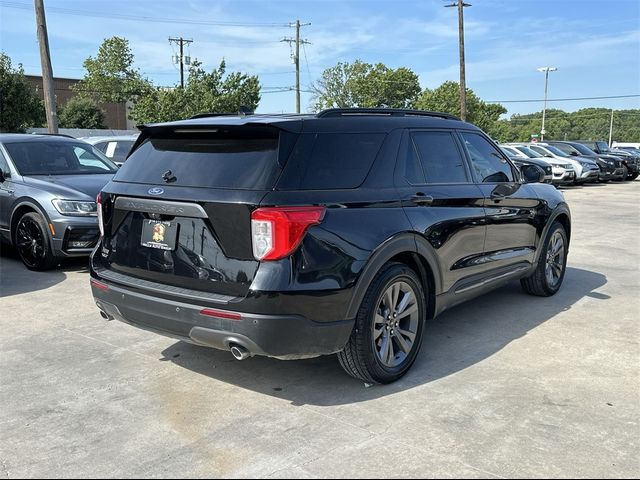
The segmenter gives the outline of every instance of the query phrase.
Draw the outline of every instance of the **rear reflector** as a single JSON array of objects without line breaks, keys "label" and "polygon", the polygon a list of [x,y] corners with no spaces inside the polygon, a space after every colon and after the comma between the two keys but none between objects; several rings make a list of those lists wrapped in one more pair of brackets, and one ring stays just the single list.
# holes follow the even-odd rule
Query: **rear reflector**
[{"label": "rear reflector", "polygon": [[109,289],[109,286],[94,279],[91,279],[90,282],[91,285],[97,289],[105,291]]},{"label": "rear reflector", "polygon": [[100,234],[102,236],[104,236],[104,226],[102,213],[102,209],[101,192],[97,195],[96,201],[97,207],[97,215]]},{"label": "rear reflector", "polygon": [[241,314],[234,312],[223,311],[211,309],[204,309],[200,311],[201,316],[202,315],[238,321],[242,320]]},{"label": "rear reflector", "polygon": [[253,255],[258,260],[277,260],[288,256],[299,246],[309,226],[320,224],[325,214],[325,207],[307,206],[303,207],[277,207],[259,208],[251,213]]}]

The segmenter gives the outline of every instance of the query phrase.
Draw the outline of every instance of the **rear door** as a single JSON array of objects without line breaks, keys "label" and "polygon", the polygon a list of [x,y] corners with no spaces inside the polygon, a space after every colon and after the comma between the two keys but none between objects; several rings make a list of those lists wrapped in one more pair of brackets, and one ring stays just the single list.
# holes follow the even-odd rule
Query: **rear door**
[{"label": "rear door", "polygon": [[436,251],[443,277],[443,291],[447,291],[458,281],[481,271],[482,267],[478,266],[483,253],[485,234],[483,199],[482,191],[471,181],[470,173],[464,161],[463,152],[454,132],[443,130],[412,130],[405,133],[400,149],[400,156],[396,173],[396,182],[405,211],[415,229],[420,232]]},{"label": "rear door", "polygon": [[496,268],[520,264],[523,268],[533,261],[537,236],[537,214],[544,206],[539,200],[534,188],[530,185],[520,183],[518,173],[503,154],[481,132],[461,131],[459,133],[472,170],[472,174],[478,188],[482,191],[487,218],[487,227],[484,251],[486,266]]},{"label": "rear door", "polygon": [[259,266],[252,253],[250,215],[274,184],[281,171],[294,135],[272,127],[258,126],[243,126],[196,130],[151,130],[103,192],[105,234],[101,250],[94,255],[94,266],[102,269],[101,275],[108,279],[155,288],[157,284],[175,286],[167,291],[186,295],[192,290],[229,297],[244,297],[247,293]]}]

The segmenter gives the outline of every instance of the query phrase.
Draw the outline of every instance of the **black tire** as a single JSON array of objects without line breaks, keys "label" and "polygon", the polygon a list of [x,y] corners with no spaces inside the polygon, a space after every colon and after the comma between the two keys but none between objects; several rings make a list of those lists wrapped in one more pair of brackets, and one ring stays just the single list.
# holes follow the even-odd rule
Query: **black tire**
[{"label": "black tire", "polygon": [[631,180],[632,181],[636,179],[640,174],[640,173],[636,172],[637,173],[633,173],[630,177],[629,175],[628,180]]},{"label": "black tire", "polygon": [[[388,384],[400,379],[413,365],[421,346],[427,309],[425,291],[419,277],[413,270],[403,263],[391,262],[384,265],[371,282],[356,316],[356,324],[349,340],[343,351],[337,354],[340,364],[349,375],[370,384]],[[385,315],[381,308],[388,298],[386,294],[395,288],[399,289],[394,304],[401,305],[406,295],[412,291],[415,301],[410,307],[404,306],[403,312],[413,311],[409,316],[393,316],[389,310],[384,311],[389,315]],[[398,365],[387,366],[381,358],[383,347],[377,344],[385,345],[385,340],[389,345],[388,363],[398,362]],[[415,336],[411,344],[410,334],[406,336],[402,333],[410,333]],[[378,332],[376,337],[376,325],[382,325]],[[401,343],[409,352],[402,351]],[[394,331],[393,322],[395,322],[396,331]],[[393,348],[398,348],[397,355]]]},{"label": "black tire", "polygon": [[[542,251],[536,268],[534,272],[531,276],[521,279],[521,284],[524,291],[531,295],[548,297],[556,294],[562,285],[566,270],[567,257],[569,244],[566,232],[564,227],[561,223],[556,221],[552,225],[544,241],[544,247]],[[560,236],[562,241],[563,251],[561,259],[556,256],[552,261],[560,270],[556,280],[558,270],[549,264],[549,256],[553,255],[552,244],[557,237],[556,234]],[[552,277],[553,281],[549,278],[547,267],[552,270]]]},{"label": "black tire", "polygon": [[29,270],[40,271],[49,270],[57,265],[60,259],[54,255],[48,228],[45,221],[41,215],[33,211],[22,216],[17,223],[13,236],[14,244],[23,263]]}]

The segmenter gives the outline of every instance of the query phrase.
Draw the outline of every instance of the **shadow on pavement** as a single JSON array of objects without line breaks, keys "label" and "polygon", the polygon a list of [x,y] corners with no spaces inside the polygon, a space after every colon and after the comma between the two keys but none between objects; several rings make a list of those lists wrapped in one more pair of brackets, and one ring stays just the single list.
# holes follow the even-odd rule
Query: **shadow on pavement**
[{"label": "shadow on pavement", "polygon": [[26,268],[21,261],[16,250],[12,247],[5,244],[0,244],[0,298],[35,291],[44,290],[61,282],[66,279],[66,272],[77,272],[88,271],[88,258],[86,257],[65,259],[61,261],[60,265],[51,270],[42,272],[31,271]]},{"label": "shadow on pavement", "polygon": [[262,357],[254,357],[241,362],[234,360],[230,353],[179,342],[162,352],[164,361],[169,361],[194,372],[253,391],[287,400],[296,405],[310,405],[327,406],[357,403],[392,394],[451,375],[489,357],[561,312],[568,310],[578,301],[586,296],[603,301],[609,300],[610,296],[594,291],[607,283],[606,277],[600,273],[568,267],[563,288],[552,298],[535,297],[524,294],[516,282],[443,313],[427,326],[421,352],[414,366],[404,378],[392,385],[367,388],[344,373],[334,356],[298,361],[283,361]]}]

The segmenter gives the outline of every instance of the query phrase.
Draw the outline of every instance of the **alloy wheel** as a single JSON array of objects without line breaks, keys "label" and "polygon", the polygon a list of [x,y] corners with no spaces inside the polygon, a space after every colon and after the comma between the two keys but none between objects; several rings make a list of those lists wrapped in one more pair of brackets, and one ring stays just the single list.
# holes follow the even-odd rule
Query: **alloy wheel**
[{"label": "alloy wheel", "polygon": [[16,233],[16,247],[24,263],[30,267],[35,267],[40,263],[45,256],[46,252],[45,244],[46,238],[39,225],[32,218],[24,218],[19,221]]},{"label": "alloy wheel", "polygon": [[562,277],[564,267],[565,251],[564,239],[562,234],[558,229],[551,237],[547,251],[545,274],[549,287],[554,288],[558,285]]},{"label": "alloy wheel", "polygon": [[419,306],[415,290],[407,282],[400,280],[390,285],[385,291],[379,300],[373,324],[373,340],[375,351],[380,361],[385,367],[394,368],[402,364],[413,349],[418,330],[420,317]]}]

